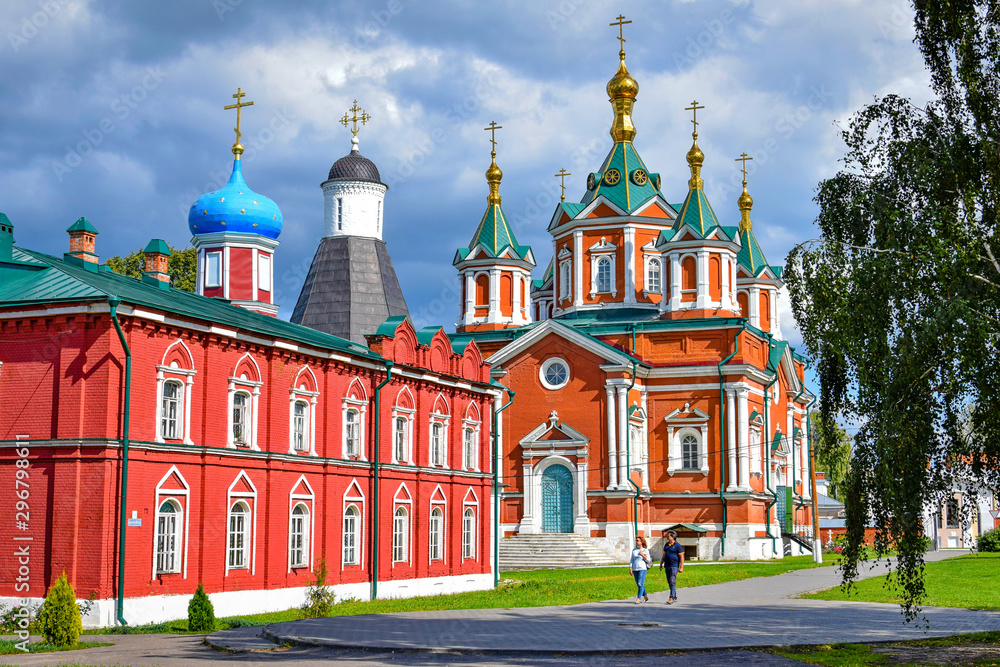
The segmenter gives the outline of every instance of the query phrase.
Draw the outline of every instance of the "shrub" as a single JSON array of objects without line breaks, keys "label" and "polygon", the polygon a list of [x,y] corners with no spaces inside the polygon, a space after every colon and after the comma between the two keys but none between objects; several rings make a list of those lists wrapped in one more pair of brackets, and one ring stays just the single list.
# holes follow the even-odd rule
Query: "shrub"
[{"label": "shrub", "polygon": [[249,620],[244,618],[236,617],[223,620],[228,625],[229,629],[250,627],[254,627],[262,625],[262,623]]},{"label": "shrub", "polygon": [[209,598],[204,590],[203,584],[201,582],[189,604],[188,611],[188,629],[193,632],[210,632],[214,630],[215,624],[214,608]]},{"label": "shrub", "polygon": [[1000,528],[995,528],[986,532],[979,536],[977,549],[982,552],[1000,552]]},{"label": "shrub", "polygon": [[300,610],[305,618],[313,618],[329,616],[335,601],[335,595],[332,589],[326,583],[328,573],[324,557],[318,561],[318,566],[315,572],[315,580],[309,581],[306,593],[306,600]]},{"label": "shrub", "polygon": [[68,581],[64,571],[57,580],[50,588],[43,603],[38,619],[39,629],[50,643],[61,646],[74,646],[82,632],[82,621],[80,611],[73,588]]}]

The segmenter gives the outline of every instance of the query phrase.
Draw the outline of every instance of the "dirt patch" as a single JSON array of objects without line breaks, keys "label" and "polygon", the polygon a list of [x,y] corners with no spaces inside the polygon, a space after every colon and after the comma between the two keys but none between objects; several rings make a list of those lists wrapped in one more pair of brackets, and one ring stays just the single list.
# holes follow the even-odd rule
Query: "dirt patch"
[{"label": "dirt patch", "polygon": [[955,646],[917,646],[895,645],[878,645],[872,646],[872,653],[886,655],[890,664],[943,665],[977,665],[986,666],[995,665],[1000,667],[1000,646],[988,643],[971,643]]}]

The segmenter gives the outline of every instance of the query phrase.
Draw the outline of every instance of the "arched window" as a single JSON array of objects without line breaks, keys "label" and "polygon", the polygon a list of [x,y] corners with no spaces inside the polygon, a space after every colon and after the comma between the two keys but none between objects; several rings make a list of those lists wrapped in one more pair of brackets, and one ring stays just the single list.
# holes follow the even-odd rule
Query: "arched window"
[{"label": "arched window", "polygon": [[749,318],[750,314],[748,296],[746,292],[739,292],[737,295],[737,302],[740,312],[740,316],[744,318]]},{"label": "arched window", "polygon": [[429,525],[429,540],[430,560],[441,560],[443,552],[442,548],[443,536],[443,512],[440,507],[436,507],[431,511]]},{"label": "arched window", "polygon": [[290,563],[292,568],[306,567],[308,563],[309,543],[309,512],[305,505],[300,503],[296,505],[292,511],[290,525]]},{"label": "arched window", "polygon": [[606,293],[611,292],[612,286],[612,264],[610,258],[605,257],[601,257],[597,259],[596,286],[597,293]]},{"label": "arched window", "polygon": [[403,417],[396,417],[394,421],[394,457],[396,462],[404,463],[409,461],[409,422],[407,418]]},{"label": "arched window", "polygon": [[488,306],[489,302],[489,276],[486,274],[481,274],[475,279],[476,293],[476,306]]},{"label": "arched window", "polygon": [[697,292],[697,264],[695,258],[690,256],[683,259],[681,265],[681,293],[682,301],[690,302],[696,300]]},{"label": "arched window", "polygon": [[309,404],[304,401],[295,401],[293,411],[293,431],[292,436],[294,449],[300,451],[308,451],[309,445],[307,437]]},{"label": "arched window", "polygon": [[659,258],[651,258],[648,263],[647,268],[646,289],[648,293],[660,294],[661,290],[661,270]]},{"label": "arched window", "polygon": [[166,381],[163,385],[163,391],[161,409],[161,438],[166,439],[180,439],[182,427],[181,415],[183,403],[183,386],[181,382],[175,381]]},{"label": "arched window", "polygon": [[560,264],[559,285],[559,293],[560,299],[569,298],[571,294],[571,264],[569,261],[565,261]]},{"label": "arched window", "polygon": [[248,518],[249,508],[242,502],[237,502],[231,507],[229,515],[228,556],[229,569],[244,568],[248,567],[249,522]]},{"label": "arched window", "polygon": [[346,411],[345,432],[345,456],[360,456],[360,425],[359,412],[355,409],[349,409]]},{"label": "arched window", "polygon": [[180,535],[179,530],[182,523],[180,507],[176,505],[173,501],[167,500],[160,505],[157,512],[156,537],[156,570],[158,574],[179,572]]},{"label": "arched window", "polygon": [[478,445],[476,437],[476,433],[474,429],[470,427],[464,429],[463,450],[463,468],[469,469],[473,469],[477,468],[477,453]]},{"label": "arched window", "polygon": [[249,395],[242,392],[238,392],[233,395],[233,443],[240,445],[249,445],[249,433],[250,435],[248,406],[249,402]]},{"label": "arched window", "polygon": [[641,454],[641,437],[640,430],[635,427],[630,427],[630,438],[629,447],[631,462],[631,466],[634,468],[639,465]]},{"label": "arched window", "polygon": [[710,299],[717,302],[721,300],[722,293],[721,284],[722,278],[721,257],[712,253],[709,257],[708,267],[709,275],[709,293]]},{"label": "arched window", "polygon": [[359,512],[358,508],[354,505],[349,505],[346,509],[344,515],[343,548],[343,563],[346,565],[356,565],[359,563],[358,552],[358,544]]},{"label": "arched window", "polygon": [[759,299],[759,325],[760,329],[766,332],[770,331],[770,297],[767,290],[761,290]]},{"label": "arched window", "polygon": [[444,427],[442,423],[438,422],[433,422],[431,428],[431,464],[440,466],[444,464],[443,445],[443,439]]},{"label": "arched window", "polygon": [[960,528],[961,520],[960,506],[958,500],[954,498],[951,498],[947,500],[945,507],[945,519],[943,528]]},{"label": "arched window", "polygon": [[476,542],[475,538],[476,530],[476,524],[475,511],[471,508],[467,508],[463,514],[462,531],[462,547],[463,559],[476,559]]},{"label": "arched window", "polygon": [[697,436],[689,433],[684,435],[681,440],[682,458],[682,467],[686,469],[696,469],[700,467],[699,460],[699,445]]},{"label": "arched window", "polygon": [[400,507],[395,510],[393,525],[392,558],[394,563],[408,561],[408,514],[406,508]]}]

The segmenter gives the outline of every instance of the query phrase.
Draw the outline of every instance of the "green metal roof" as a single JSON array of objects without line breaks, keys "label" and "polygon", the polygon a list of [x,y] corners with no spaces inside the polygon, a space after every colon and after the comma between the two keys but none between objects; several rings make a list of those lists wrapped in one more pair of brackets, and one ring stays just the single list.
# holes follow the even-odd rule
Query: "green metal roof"
[{"label": "green metal roof", "polygon": [[713,227],[719,226],[718,220],[702,188],[698,187],[690,190],[687,197],[682,205],[673,229],[678,230],[687,225],[698,231],[703,236]]},{"label": "green metal roof", "polygon": [[776,341],[776,345],[771,348],[768,363],[768,369],[776,373],[781,360],[788,345],[787,341]]},{"label": "green metal roof", "polygon": [[443,327],[439,326],[435,326],[428,326],[421,329],[417,332],[417,337],[419,345],[429,346],[431,343],[434,336],[438,331],[442,331]]},{"label": "green metal roof", "polygon": [[99,233],[95,227],[84,217],[81,217],[68,228],[66,232],[72,232],[85,231],[96,235]]},{"label": "green metal roof", "polygon": [[693,524],[685,523],[676,523],[662,529],[664,530],[677,529],[697,532],[700,533],[706,533],[707,529]]},{"label": "green metal roof", "polygon": [[757,276],[766,268],[769,266],[751,228],[742,231],[740,235],[741,236],[742,246],[737,255],[737,262],[751,272],[751,275]]},{"label": "green metal roof", "polygon": [[456,256],[455,264],[467,258],[470,253],[478,246],[482,246],[490,257],[497,257],[503,253],[505,249],[512,248],[519,259],[527,260],[531,251],[530,246],[523,246],[519,244],[509,223],[499,204],[490,204],[479,224],[467,248],[460,248]]},{"label": "green metal roof", "polygon": [[779,429],[776,433],[771,446],[771,451],[774,451],[780,448],[780,446],[783,435]]},{"label": "green metal roof", "polygon": [[110,271],[107,267],[68,258],[60,259],[39,252],[15,248],[15,258],[20,264],[7,264],[0,268],[0,308],[39,303],[102,300],[115,295],[127,304],[143,306],[171,313],[184,318],[196,319],[253,332],[267,337],[280,338],[324,349],[334,349],[373,359],[381,358],[363,346],[335,336],[233,305],[224,300],[206,297],[182,290],[168,289]]},{"label": "green metal roof", "polygon": [[550,260],[541,279],[543,284],[548,280],[553,277],[554,269],[554,257],[550,259]]},{"label": "green metal roof", "polygon": [[394,337],[397,329],[400,324],[407,319],[408,316],[392,316],[386,319],[378,328],[375,333],[375,335]]},{"label": "green metal roof", "polygon": [[[656,174],[650,174],[643,161],[629,140],[615,143],[599,170],[600,180],[594,189],[586,192],[580,203],[585,207],[601,195],[628,213],[632,213],[651,198],[659,194],[653,182]],[[611,169],[618,170],[620,177],[616,183],[610,185],[603,176]],[[641,169],[648,175],[643,184],[639,186],[633,179],[633,174],[637,169]]]},{"label": "green metal roof", "polygon": [[142,251],[144,253],[157,253],[169,256],[172,254],[168,245],[163,239],[152,239]]}]

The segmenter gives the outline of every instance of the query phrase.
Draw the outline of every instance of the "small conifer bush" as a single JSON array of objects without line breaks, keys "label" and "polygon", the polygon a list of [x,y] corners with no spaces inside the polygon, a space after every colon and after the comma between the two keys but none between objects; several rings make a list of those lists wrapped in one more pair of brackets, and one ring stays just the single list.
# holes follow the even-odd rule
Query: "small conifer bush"
[{"label": "small conifer bush", "polygon": [[978,550],[982,552],[1000,552],[1000,528],[995,528],[980,535],[978,539]]},{"label": "small conifer bush", "polygon": [[320,558],[315,571],[315,580],[309,581],[304,605],[300,609],[305,618],[315,618],[329,616],[335,601],[335,593],[326,583],[328,572],[326,565],[325,558]]},{"label": "small conifer bush", "polygon": [[195,632],[210,632],[214,630],[215,624],[214,608],[208,596],[204,590],[203,584],[201,582],[188,606],[188,630]]},{"label": "small conifer bush", "polygon": [[73,587],[69,583],[64,571],[57,580],[50,588],[47,594],[38,617],[39,629],[48,642],[60,646],[75,646],[82,631],[82,622],[80,610]]}]

